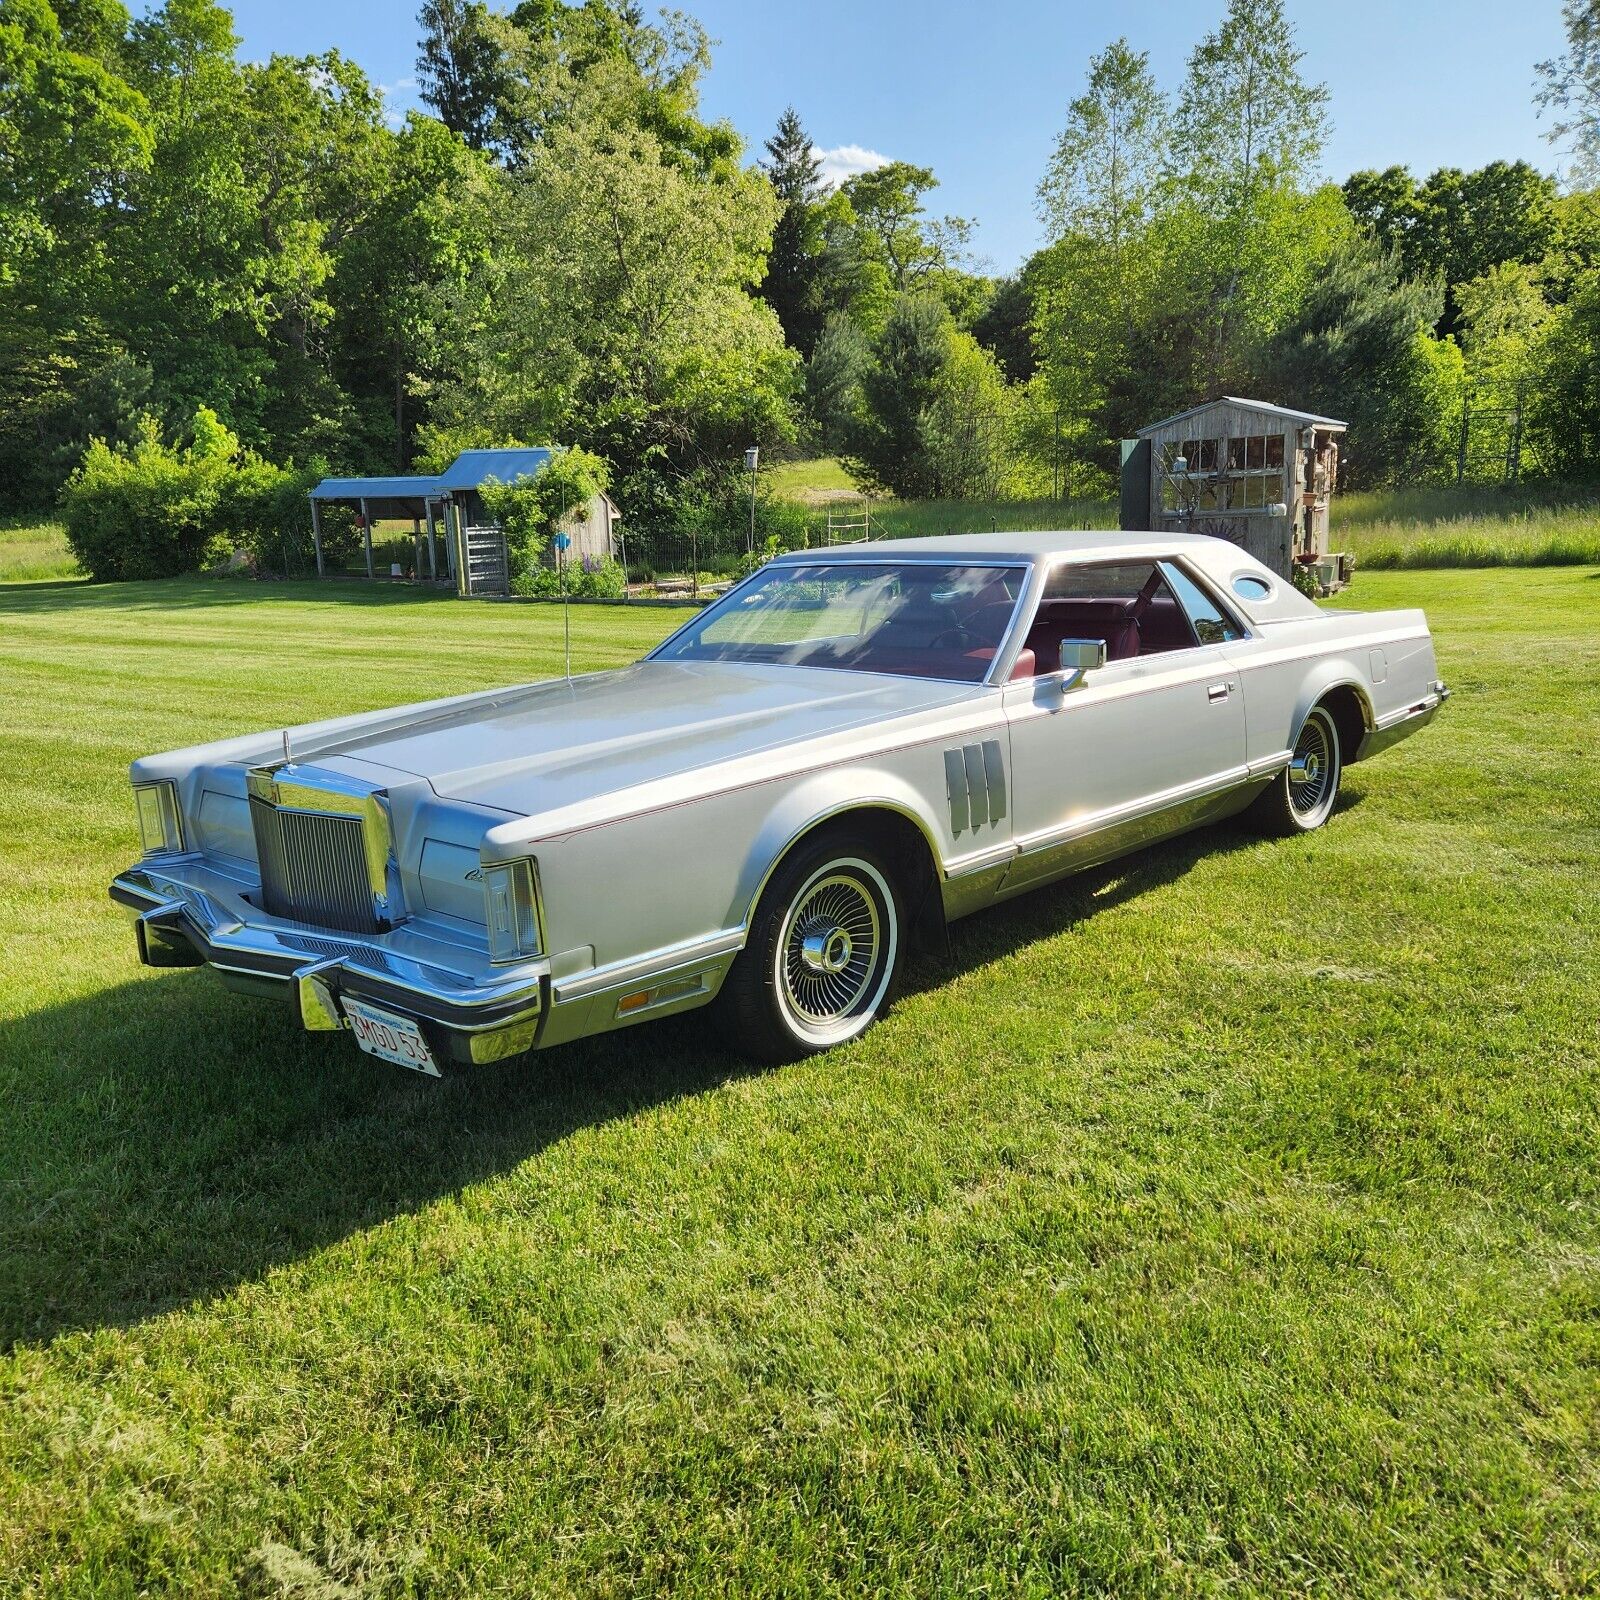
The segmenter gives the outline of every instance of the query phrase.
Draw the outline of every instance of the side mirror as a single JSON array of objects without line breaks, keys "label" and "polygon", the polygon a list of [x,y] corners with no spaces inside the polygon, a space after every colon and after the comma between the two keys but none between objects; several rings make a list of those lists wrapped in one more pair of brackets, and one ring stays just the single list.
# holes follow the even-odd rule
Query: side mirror
[{"label": "side mirror", "polygon": [[1067,638],[1060,641],[1059,669],[1063,675],[1063,690],[1068,691],[1080,686],[1086,673],[1104,667],[1107,659],[1107,646],[1104,640],[1073,639]]}]

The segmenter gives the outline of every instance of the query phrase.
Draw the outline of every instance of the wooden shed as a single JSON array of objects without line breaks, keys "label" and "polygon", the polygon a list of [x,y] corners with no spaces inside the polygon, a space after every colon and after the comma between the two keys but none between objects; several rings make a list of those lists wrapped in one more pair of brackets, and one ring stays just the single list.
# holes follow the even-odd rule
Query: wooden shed
[{"label": "wooden shed", "polygon": [[1329,506],[1336,482],[1341,438],[1347,426],[1343,421],[1252,399],[1224,396],[1146,426],[1123,444],[1121,524],[1124,529],[1196,532],[1230,539],[1286,578],[1294,561],[1328,555]]}]

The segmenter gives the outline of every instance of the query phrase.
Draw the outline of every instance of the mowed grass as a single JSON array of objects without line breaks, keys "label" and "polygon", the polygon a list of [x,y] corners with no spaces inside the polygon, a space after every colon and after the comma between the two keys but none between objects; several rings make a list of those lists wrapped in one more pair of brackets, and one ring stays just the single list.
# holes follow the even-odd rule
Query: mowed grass
[{"label": "mowed grass", "polygon": [[0,516],[0,583],[45,580],[68,577],[78,574],[77,562],[67,545],[64,526],[46,514]]},{"label": "mowed grass", "polygon": [[[144,973],[103,885],[134,849],[123,764],[143,750],[559,670],[561,617],[553,608],[477,606],[383,590],[186,583],[0,590],[5,784],[0,787],[0,1340],[0,1591],[90,1595],[1183,1594],[1589,1595],[1600,1588],[1600,1172],[1597,1165],[1600,572],[1575,569],[1363,575],[1341,604],[1428,606],[1454,698],[1431,730],[1350,775],[1342,808],[1317,836],[1272,844],[1229,829],[1196,834],[959,925],[949,958],[921,962],[892,1018],[856,1045],[795,1067],[757,1073],[720,1051],[693,1017],[432,1084],[295,1029],[276,1006],[227,995],[207,973]],[[627,660],[673,624],[672,612],[574,611],[577,665]]]}]

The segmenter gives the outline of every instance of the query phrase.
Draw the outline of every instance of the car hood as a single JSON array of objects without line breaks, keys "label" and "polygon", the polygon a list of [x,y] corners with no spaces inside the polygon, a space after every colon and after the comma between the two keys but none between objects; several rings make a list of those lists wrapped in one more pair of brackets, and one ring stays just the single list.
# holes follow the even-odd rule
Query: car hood
[{"label": "car hood", "polygon": [[415,720],[390,721],[380,730],[341,737],[315,750],[318,765],[354,771],[392,783],[399,774],[424,779],[438,795],[523,815],[554,810],[592,797],[838,733],[858,725],[909,715],[972,697],[979,686],[809,668],[647,661],[620,670],[515,688],[463,706],[419,708]]}]

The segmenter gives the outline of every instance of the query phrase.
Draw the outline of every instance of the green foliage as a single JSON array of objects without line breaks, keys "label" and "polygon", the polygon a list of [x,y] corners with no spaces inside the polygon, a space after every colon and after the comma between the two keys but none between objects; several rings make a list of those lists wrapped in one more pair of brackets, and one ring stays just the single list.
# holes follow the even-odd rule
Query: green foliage
[{"label": "green foliage", "polygon": [[608,486],[609,470],[604,460],[580,447],[559,450],[535,473],[509,484],[485,483],[480,494],[491,518],[505,533],[513,575],[554,562],[558,557],[551,541]]},{"label": "green foliage", "polygon": [[625,593],[626,583],[623,569],[617,561],[607,558],[563,558],[549,565],[529,564],[513,575],[511,586],[515,595],[526,598],[558,598],[562,596],[577,599],[621,599]]},{"label": "green foliage", "polygon": [[[242,449],[238,439],[209,408],[200,407],[191,420],[187,444],[164,443],[155,419],[144,418],[130,444],[114,447],[96,438],[65,485],[62,501],[68,543],[79,564],[95,580],[158,578],[186,574],[236,548],[245,551],[256,568],[300,573],[312,568],[306,493],[326,472],[321,462],[299,472],[273,465]],[[350,535],[335,517],[326,530],[325,547],[337,558]]]},{"label": "green foliage", "polygon": [[[573,442],[626,466],[616,482],[632,526],[645,532],[670,520],[671,485],[703,460],[736,457],[748,443],[780,440],[793,434],[790,400],[797,366],[771,308],[753,296],[778,206],[761,175],[740,171],[707,176],[685,166],[649,131],[570,124],[550,130],[505,190],[491,257],[449,312],[458,332],[451,360],[456,376],[438,387],[434,402],[435,424]],[[574,240],[606,240],[606,248],[574,248]]]},{"label": "green foliage", "polygon": [[848,464],[854,476],[883,490],[910,497],[936,497],[935,472],[926,447],[925,427],[949,359],[954,330],[948,310],[932,295],[900,297],[872,349],[873,361],[861,379],[862,410],[848,437]]},{"label": "green foliage", "polygon": [[1460,351],[1430,337],[1442,296],[1437,284],[1402,279],[1398,259],[1367,236],[1349,239],[1327,262],[1296,313],[1278,332],[1265,360],[1273,392],[1289,404],[1350,422],[1345,472],[1351,486],[1367,486],[1423,477],[1445,463],[1462,396]]},{"label": "green foliage", "polygon": [[767,159],[761,163],[780,205],[760,292],[778,317],[789,345],[804,357],[810,356],[823,326],[823,233],[820,204],[825,192],[819,175],[821,164],[793,106],[782,114],[776,132],[765,144]]},{"label": "green foliage", "polygon": [[1528,427],[1530,446],[1550,477],[1572,481],[1592,480],[1600,474],[1600,393],[1594,379],[1600,368],[1600,271],[1590,270],[1577,279],[1568,299],[1553,314],[1534,344],[1529,364],[1537,382],[1531,386]]},{"label": "green foliage", "polygon": [[860,402],[845,429],[850,470],[859,481],[898,495],[920,498],[994,497],[1005,492],[1008,469],[1014,470],[1012,423],[1016,402],[992,356],[969,334],[957,329],[944,303],[930,293],[899,298],[860,378]]},{"label": "green foliage", "polygon": [[824,326],[805,371],[806,405],[819,445],[828,452],[838,453],[849,448],[853,429],[862,409],[862,383],[874,360],[870,343],[855,321],[843,312],[835,312]]},{"label": "green foliage", "polygon": [[[194,572],[215,550],[220,532],[222,492],[232,464],[203,445],[200,450],[174,448],[162,443],[155,419],[148,419],[130,448],[115,450],[95,439],[62,492],[68,542],[79,564],[96,580],[154,578]],[[207,413],[208,424],[216,422],[214,413]]]},{"label": "green foliage", "polygon": [[1438,319],[1438,332],[1453,333],[1461,327],[1460,287],[1504,265],[1538,263],[1557,242],[1560,219],[1554,181],[1523,162],[1494,161],[1473,172],[1441,167],[1418,186],[1404,167],[1356,173],[1346,181],[1343,191],[1352,213],[1379,242],[1397,252],[1407,277],[1438,280],[1448,291]]},{"label": "green foliage", "polygon": [[434,110],[444,127],[473,150],[482,151],[493,145],[500,104],[508,89],[503,48],[488,7],[479,0],[425,0],[417,18],[423,32],[416,66],[420,97]]}]

